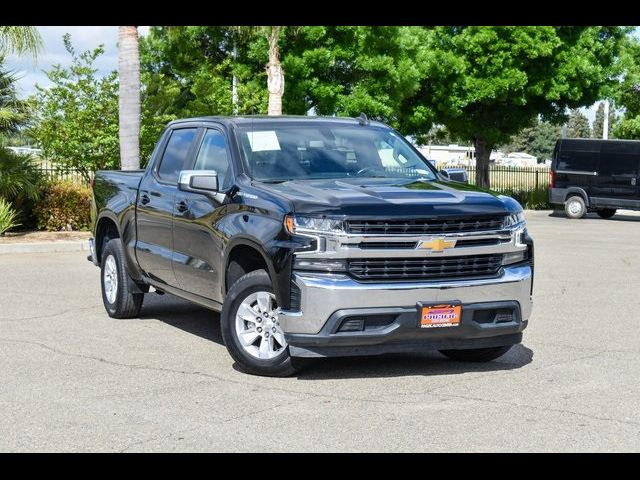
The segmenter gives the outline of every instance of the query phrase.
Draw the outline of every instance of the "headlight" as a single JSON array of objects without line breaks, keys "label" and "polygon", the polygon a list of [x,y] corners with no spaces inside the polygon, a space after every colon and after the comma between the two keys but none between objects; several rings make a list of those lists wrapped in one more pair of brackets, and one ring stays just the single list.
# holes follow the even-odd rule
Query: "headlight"
[{"label": "headlight", "polygon": [[317,217],[293,216],[287,216],[285,219],[285,225],[289,233],[304,232],[330,233],[339,234],[345,233],[344,221],[336,219]]},{"label": "headlight", "polygon": [[509,215],[504,218],[503,227],[504,228],[525,227],[526,223],[523,210]]}]

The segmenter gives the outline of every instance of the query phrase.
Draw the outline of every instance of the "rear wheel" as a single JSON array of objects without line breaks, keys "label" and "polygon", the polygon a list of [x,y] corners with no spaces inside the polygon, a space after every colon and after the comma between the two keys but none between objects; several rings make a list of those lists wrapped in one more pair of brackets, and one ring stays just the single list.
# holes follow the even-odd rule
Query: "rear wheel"
[{"label": "rear wheel", "polygon": [[137,317],[140,311],[142,304],[144,295],[129,276],[126,265],[124,250],[120,239],[113,239],[108,241],[103,251],[101,265],[101,281],[103,302],[108,315],[114,318],[130,318]]},{"label": "rear wheel", "polygon": [[293,375],[301,367],[301,360],[292,358],[289,353],[289,348],[279,323],[276,301],[270,278],[265,270],[257,270],[244,275],[236,281],[227,294],[221,315],[221,333],[229,353],[243,371],[256,375],[283,377]]},{"label": "rear wheel", "polygon": [[579,196],[573,196],[569,197],[565,203],[565,212],[567,217],[573,219],[578,219],[582,218],[585,214],[587,209],[584,200]]},{"label": "rear wheel", "polygon": [[596,212],[601,218],[606,219],[610,218],[615,215],[616,211],[616,209],[600,209]]},{"label": "rear wheel", "polygon": [[486,362],[491,361],[500,357],[509,351],[512,346],[508,344],[507,346],[491,347],[487,348],[471,349],[449,350],[440,350],[440,353],[453,360],[471,362]]}]

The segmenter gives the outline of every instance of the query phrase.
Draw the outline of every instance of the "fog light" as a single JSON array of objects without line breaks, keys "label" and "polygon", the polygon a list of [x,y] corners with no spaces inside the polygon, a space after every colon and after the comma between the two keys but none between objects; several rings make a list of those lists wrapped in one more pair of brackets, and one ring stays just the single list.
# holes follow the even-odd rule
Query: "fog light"
[{"label": "fog light", "polygon": [[327,259],[296,258],[294,262],[293,268],[297,270],[306,270],[325,271],[329,272],[334,271],[346,271],[346,264],[345,260]]},{"label": "fog light", "polygon": [[519,263],[525,261],[527,258],[527,250],[520,251],[504,254],[502,264],[505,265],[509,265]]}]

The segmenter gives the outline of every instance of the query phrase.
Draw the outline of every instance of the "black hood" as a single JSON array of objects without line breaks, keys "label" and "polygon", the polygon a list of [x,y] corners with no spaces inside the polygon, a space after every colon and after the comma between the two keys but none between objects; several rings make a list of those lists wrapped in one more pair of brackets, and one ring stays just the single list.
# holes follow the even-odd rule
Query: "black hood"
[{"label": "black hood", "polygon": [[414,179],[361,178],[355,179],[296,180],[264,185],[269,190],[287,199],[293,204],[294,212],[298,214],[358,217],[415,217],[471,215],[495,215],[506,214],[518,208],[517,204],[514,200],[501,197],[496,193],[463,183],[440,181],[426,181]]}]

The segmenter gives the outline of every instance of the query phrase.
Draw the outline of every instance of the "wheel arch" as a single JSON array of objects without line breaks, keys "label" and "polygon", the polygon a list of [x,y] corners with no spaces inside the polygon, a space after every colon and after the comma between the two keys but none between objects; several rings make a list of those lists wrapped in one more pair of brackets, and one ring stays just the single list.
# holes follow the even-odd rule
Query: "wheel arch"
[{"label": "wheel arch", "polygon": [[565,203],[567,202],[569,198],[576,195],[582,197],[583,201],[585,202],[585,206],[588,207],[590,206],[589,199],[588,195],[584,189],[579,187],[570,187],[568,189],[564,199]]}]

